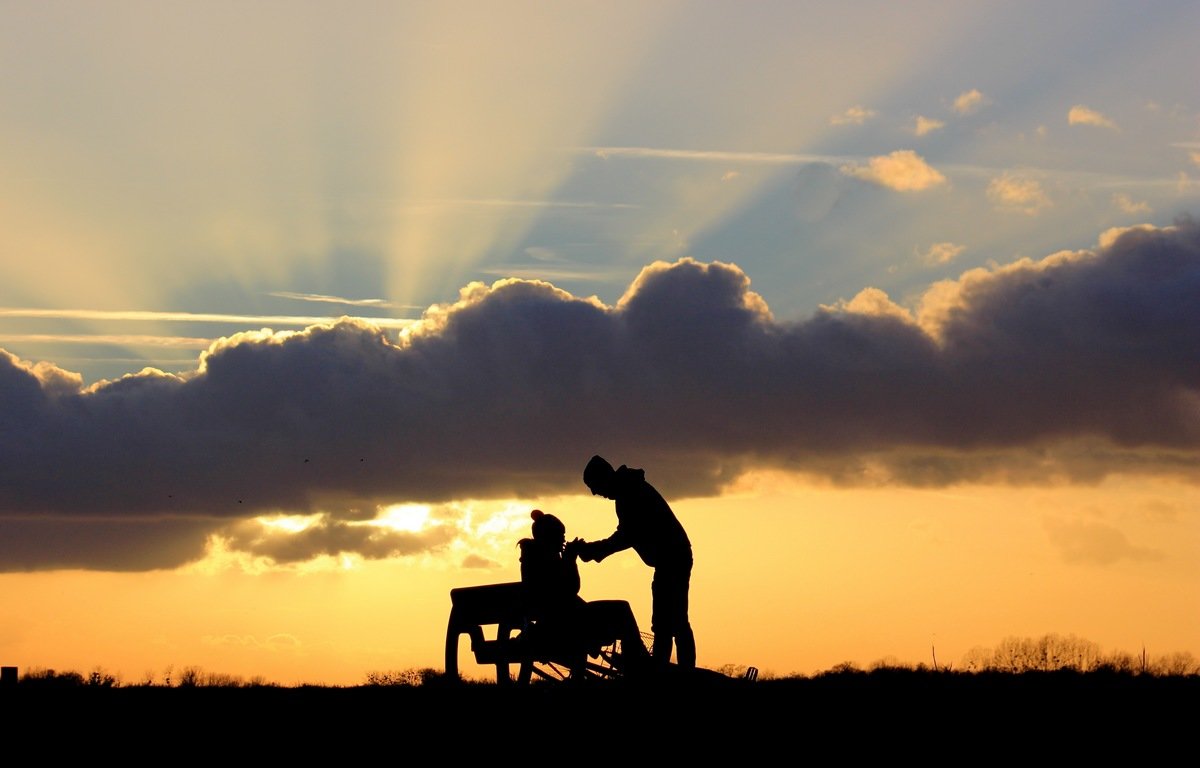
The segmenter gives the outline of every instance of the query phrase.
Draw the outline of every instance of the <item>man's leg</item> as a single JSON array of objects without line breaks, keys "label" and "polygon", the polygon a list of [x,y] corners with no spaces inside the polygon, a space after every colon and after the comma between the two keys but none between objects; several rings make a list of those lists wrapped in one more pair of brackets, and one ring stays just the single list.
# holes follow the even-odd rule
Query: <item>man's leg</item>
[{"label": "man's leg", "polygon": [[690,563],[682,573],[676,598],[678,609],[675,636],[676,653],[679,666],[686,669],[694,669],[696,665],[696,649],[694,636],[689,619],[689,600],[691,565]]},{"label": "man's leg", "polygon": [[685,617],[683,626],[678,632],[676,636],[676,648],[679,666],[688,669],[694,669],[696,666],[696,649],[694,635],[689,623]]},{"label": "man's leg", "polygon": [[669,577],[663,569],[656,568],[652,582],[652,606],[651,629],[654,637],[653,644],[653,660],[662,667],[670,664],[673,642],[673,626],[670,612]]},{"label": "man's leg", "polygon": [[688,596],[691,567],[690,563],[684,568],[657,568],[652,585],[653,606],[652,617],[652,630],[654,634],[654,659],[663,664],[669,664],[673,645],[677,653],[677,662],[682,668],[694,668],[696,663],[695,641],[688,618]]}]

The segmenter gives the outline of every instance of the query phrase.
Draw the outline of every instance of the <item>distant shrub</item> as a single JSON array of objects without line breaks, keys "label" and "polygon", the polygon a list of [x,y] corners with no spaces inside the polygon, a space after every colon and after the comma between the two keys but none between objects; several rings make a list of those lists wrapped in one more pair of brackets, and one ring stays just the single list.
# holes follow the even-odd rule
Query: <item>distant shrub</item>
[{"label": "distant shrub", "polygon": [[818,674],[818,676],[845,675],[859,675],[864,674],[863,670],[858,667],[853,661],[846,661],[835,665],[828,670]]},{"label": "distant shrub", "polygon": [[1124,652],[1114,652],[1100,661],[1095,671],[1100,672],[1127,674],[1134,674],[1143,671],[1142,659],[1130,653]]},{"label": "distant shrub", "polygon": [[181,688],[192,688],[199,687],[204,681],[204,671],[198,667],[190,666],[184,668],[179,671],[176,685]]},{"label": "distant shrub", "polygon": [[20,685],[36,687],[82,687],[86,681],[81,673],[74,671],[64,671],[60,672],[49,668],[29,668],[19,680]]},{"label": "distant shrub", "polygon": [[912,666],[902,662],[894,656],[887,656],[869,664],[867,668],[869,672],[900,670],[911,670]]},{"label": "distant shrub", "polygon": [[730,663],[717,667],[716,671],[728,677],[739,679],[745,677],[749,666]]},{"label": "distant shrub", "polygon": [[223,673],[205,673],[201,684],[205,687],[236,688],[247,687],[244,679],[239,676]]},{"label": "distant shrub", "polygon": [[271,682],[261,675],[255,675],[245,682],[245,687],[257,688],[268,687],[279,687],[277,683]]},{"label": "distant shrub", "polygon": [[366,673],[366,684],[372,686],[406,686],[415,687],[439,682],[445,674],[440,670],[432,668],[409,668],[403,670],[373,671]]},{"label": "distant shrub", "polygon": [[89,674],[86,680],[86,686],[96,688],[111,688],[118,687],[120,683],[119,677],[106,671],[102,668],[96,666]]}]

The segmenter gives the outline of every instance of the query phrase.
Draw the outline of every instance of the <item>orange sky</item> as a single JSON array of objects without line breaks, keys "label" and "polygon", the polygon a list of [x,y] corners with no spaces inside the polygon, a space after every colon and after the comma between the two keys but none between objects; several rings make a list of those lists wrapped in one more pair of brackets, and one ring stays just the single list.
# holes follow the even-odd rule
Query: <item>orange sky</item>
[{"label": "orange sky", "polygon": [[[1110,482],[1094,488],[1021,489],[978,487],[933,491],[843,491],[795,485],[773,475],[747,481],[744,493],[674,502],[693,540],[697,561],[692,588],[692,614],[702,666],[755,665],[765,672],[809,674],[848,660],[863,666],[889,657],[906,663],[929,662],[934,648],[940,664],[958,664],[971,647],[992,647],[1004,637],[1070,633],[1099,643],[1104,651],[1200,654],[1200,556],[1194,511],[1200,495],[1189,486],[1141,482]],[[130,574],[67,572],[0,575],[0,610],[6,618],[0,638],[0,659],[7,665],[82,670],[104,667],[130,682],[188,666],[284,683],[360,684],[369,671],[441,666],[450,587],[518,579],[516,539],[524,535],[529,503],[488,504],[491,532],[456,543],[450,551],[407,558],[248,572],[245,566],[212,562],[173,571]],[[650,570],[628,551],[598,564],[582,564],[585,598],[628,598],[643,628],[648,628]],[[538,499],[537,504],[561,516],[571,536],[602,537],[614,522],[609,503],[591,496]],[[492,568],[464,569],[458,565],[467,552],[496,560]],[[461,662],[467,675],[486,674],[469,663],[464,644]]]}]

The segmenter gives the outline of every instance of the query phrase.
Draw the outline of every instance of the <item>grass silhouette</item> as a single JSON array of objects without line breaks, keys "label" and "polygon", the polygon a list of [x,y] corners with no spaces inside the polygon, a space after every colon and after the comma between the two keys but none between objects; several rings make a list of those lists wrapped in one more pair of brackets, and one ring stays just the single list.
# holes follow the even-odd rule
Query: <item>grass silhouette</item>
[{"label": "grass silhouette", "polygon": [[88,674],[33,669],[0,691],[7,732],[25,738],[49,727],[41,742],[70,732],[74,743],[125,744],[127,738],[176,757],[185,750],[211,748],[229,733],[253,733],[257,740],[237,746],[240,756],[277,760],[283,755],[375,759],[382,748],[398,750],[412,759],[428,754],[508,761],[531,740],[554,754],[581,753],[594,762],[634,752],[647,759],[727,759],[742,762],[784,758],[854,763],[907,756],[928,762],[960,765],[1006,758],[1028,760],[1126,757],[1152,763],[1190,745],[1195,702],[1200,700],[1200,673],[1177,674],[1102,665],[1090,670],[971,671],[880,663],[863,670],[849,663],[812,675],[762,676],[752,681],[729,676],[718,686],[711,679],[636,686],[618,680],[579,685],[500,686],[493,680],[457,680],[432,667],[368,673],[360,685],[281,685],[186,668],[155,680],[125,684],[100,669]]}]

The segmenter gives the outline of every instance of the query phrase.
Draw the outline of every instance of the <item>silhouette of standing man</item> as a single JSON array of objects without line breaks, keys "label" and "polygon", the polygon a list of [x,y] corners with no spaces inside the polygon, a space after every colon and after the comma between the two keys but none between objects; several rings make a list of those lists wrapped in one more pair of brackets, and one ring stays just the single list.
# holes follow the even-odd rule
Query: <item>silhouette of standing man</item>
[{"label": "silhouette of standing man", "polygon": [[670,662],[673,644],[680,668],[693,669],[696,664],[695,640],[688,617],[688,593],[693,560],[691,543],[684,529],[663,497],[644,478],[644,470],[621,467],[615,470],[609,462],[597,455],[590,458],[582,477],[592,493],[614,501],[618,524],[614,533],[606,539],[580,544],[579,553],[582,560],[599,562],[609,555],[632,547],[645,563],[653,568],[651,627],[654,635],[653,654],[655,661],[665,666]]}]

